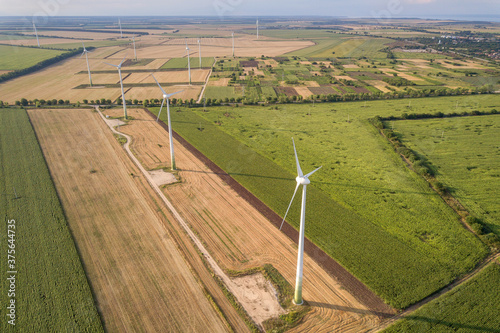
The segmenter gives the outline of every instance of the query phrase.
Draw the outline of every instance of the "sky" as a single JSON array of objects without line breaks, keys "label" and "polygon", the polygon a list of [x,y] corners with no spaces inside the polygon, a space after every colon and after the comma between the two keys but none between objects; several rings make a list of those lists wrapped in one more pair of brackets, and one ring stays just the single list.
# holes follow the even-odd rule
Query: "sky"
[{"label": "sky", "polygon": [[150,0],[145,3],[137,0],[22,0],[18,1],[6,0],[0,0],[0,16],[217,16],[221,17],[240,16],[306,16],[310,15],[327,16],[366,17],[387,19],[401,17],[444,18],[461,17],[465,18],[484,17],[500,16],[500,0],[308,0],[202,0]]}]

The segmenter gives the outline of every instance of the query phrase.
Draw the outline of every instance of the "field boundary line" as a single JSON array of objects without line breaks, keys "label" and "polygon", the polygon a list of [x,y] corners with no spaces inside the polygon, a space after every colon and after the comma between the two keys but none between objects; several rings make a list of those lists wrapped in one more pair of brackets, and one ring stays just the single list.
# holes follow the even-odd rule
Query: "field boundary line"
[{"label": "field boundary line", "polygon": [[[377,295],[364,284],[342,266],[306,237],[304,245],[305,252],[323,269],[333,278],[337,281],[354,297],[376,315],[382,318],[392,317],[396,311],[388,305]],[[277,228],[281,225],[282,218],[248,190],[176,132],[172,131],[173,137],[228,185],[241,197],[251,205]],[[285,221],[283,225],[282,232],[295,243],[298,243],[299,236],[298,231]],[[146,108],[145,110],[155,121],[157,116]],[[168,132],[168,126],[160,119],[159,124]]]},{"label": "field boundary line", "polygon": [[207,78],[201,92],[200,93],[199,98],[196,103],[198,104],[202,102],[201,101],[203,97],[205,90],[208,84],[212,73],[212,69],[213,69],[217,61],[215,56],[214,58],[214,61],[211,67],[208,76],[207,74]]}]

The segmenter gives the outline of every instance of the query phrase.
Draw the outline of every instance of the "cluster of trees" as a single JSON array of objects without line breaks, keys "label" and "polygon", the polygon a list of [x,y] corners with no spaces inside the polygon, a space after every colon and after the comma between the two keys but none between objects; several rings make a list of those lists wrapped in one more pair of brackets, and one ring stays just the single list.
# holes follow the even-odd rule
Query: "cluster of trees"
[{"label": "cluster of trees", "polygon": [[415,83],[411,81],[404,78],[395,76],[396,77],[392,77],[384,78],[383,81],[393,86],[399,87],[404,86],[414,86],[415,84]]},{"label": "cluster of trees", "polygon": [[[35,65],[26,68],[13,71],[0,75],[0,83],[4,82],[11,79],[19,77],[23,75],[29,74],[42,69],[49,66],[83,52],[83,48],[79,48],[68,52],[66,52],[57,56],[40,62]],[[93,49],[93,46],[86,49],[90,50],[89,51]]]}]

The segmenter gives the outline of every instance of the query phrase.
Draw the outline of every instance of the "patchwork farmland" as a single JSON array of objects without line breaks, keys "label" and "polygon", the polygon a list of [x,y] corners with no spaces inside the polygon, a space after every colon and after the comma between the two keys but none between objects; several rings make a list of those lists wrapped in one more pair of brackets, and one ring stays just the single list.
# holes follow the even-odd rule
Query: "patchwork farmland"
[{"label": "patchwork farmland", "polygon": [[[487,290],[496,286],[500,235],[498,209],[498,119],[500,80],[496,43],[500,33],[499,24],[436,20],[396,19],[390,24],[369,19],[308,19],[261,18],[258,37],[255,18],[227,18],[222,22],[208,18],[121,17],[121,27],[113,17],[77,18],[52,17],[45,23],[1,17],[0,26],[0,207],[6,224],[11,219],[33,222],[19,224],[15,260],[18,265],[18,331],[40,331],[304,332],[343,332],[475,330],[495,331],[496,294]],[[294,303],[301,204],[297,197],[280,229],[298,178],[291,137],[295,142],[300,163],[305,172],[321,167],[308,185],[302,306]],[[169,98],[177,168],[172,170],[164,94],[178,93]],[[7,227],[0,237],[6,253],[13,242]],[[2,302],[8,302],[7,284],[1,284]],[[123,118],[122,95],[128,110],[128,119]],[[2,331],[11,332],[13,327],[2,321]],[[121,75],[110,65],[121,63]],[[160,122],[154,121],[163,104]],[[82,41],[90,53],[83,55]],[[190,50],[190,67],[186,51],[186,43]]]}]

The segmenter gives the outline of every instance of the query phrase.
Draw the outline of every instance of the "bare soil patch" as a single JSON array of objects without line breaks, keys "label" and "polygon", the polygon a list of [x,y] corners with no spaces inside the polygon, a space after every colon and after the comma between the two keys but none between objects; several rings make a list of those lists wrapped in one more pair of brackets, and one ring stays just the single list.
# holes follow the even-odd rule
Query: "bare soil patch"
[{"label": "bare soil patch", "polygon": [[158,170],[153,170],[149,171],[149,173],[153,179],[156,185],[160,186],[168,184],[170,184],[178,182],[178,179],[171,173],[165,172],[164,170],[160,169]]},{"label": "bare soil patch", "polygon": [[294,87],[274,87],[275,92],[279,95],[280,94],[284,94],[287,96],[297,96],[299,95]]}]

